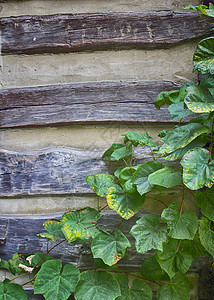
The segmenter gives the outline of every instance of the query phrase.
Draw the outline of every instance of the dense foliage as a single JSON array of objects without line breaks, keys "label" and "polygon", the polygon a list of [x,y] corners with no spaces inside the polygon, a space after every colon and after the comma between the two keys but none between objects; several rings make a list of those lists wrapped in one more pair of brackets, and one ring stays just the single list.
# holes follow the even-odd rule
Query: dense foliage
[{"label": "dense foliage", "polygon": [[[34,294],[42,294],[47,300],[67,300],[73,292],[76,300],[115,300],[153,299],[153,294],[148,283],[155,282],[159,288],[157,292],[157,300],[189,300],[192,286],[186,275],[193,261],[197,257],[204,256],[209,262],[214,254],[214,233],[212,229],[214,218],[214,156],[213,152],[214,92],[214,37],[209,37],[202,40],[198,45],[193,58],[194,70],[202,73],[202,81],[198,84],[189,81],[178,90],[160,93],[153,103],[158,110],[164,105],[169,105],[168,109],[173,121],[179,121],[174,128],[160,132],[160,140],[157,145],[146,132],[142,133],[133,131],[123,134],[124,142],[120,144],[113,144],[103,155],[103,160],[121,162],[125,165],[116,170],[113,175],[103,173],[99,174],[89,175],[86,180],[96,194],[106,199],[109,208],[115,211],[120,215],[122,222],[110,233],[103,230],[98,225],[98,221],[102,216],[99,211],[89,207],[65,213],[60,220],[49,220],[44,223],[45,232],[39,234],[39,236],[55,241],[59,239],[58,245],[65,241],[74,244],[89,243],[94,261],[94,268],[82,272],[75,266],[71,264],[64,265],[49,255],[54,246],[44,254],[39,252],[26,257],[20,254],[16,254],[8,261],[0,260],[0,267],[8,270],[13,274],[24,272],[33,274],[31,281],[34,286]],[[134,237],[136,250],[139,254],[150,253],[143,261],[138,274],[123,273],[118,266],[118,262],[125,257],[127,248],[131,247],[131,243],[122,231],[122,224],[143,209],[143,205],[147,197],[162,203],[164,207],[160,217],[150,214],[145,214],[131,227],[130,234]],[[5,279],[0,285],[0,299],[27,299],[26,293],[20,285],[14,284],[13,280]],[[142,164],[135,163],[134,154],[136,148],[150,147],[153,159]],[[194,6],[190,5],[186,8],[208,16],[214,17],[214,7],[211,3],[209,8],[204,5]],[[167,205],[165,191],[169,189],[176,189],[180,191],[181,200]],[[194,197],[196,205],[201,209],[200,219],[190,208],[189,199]]]}]

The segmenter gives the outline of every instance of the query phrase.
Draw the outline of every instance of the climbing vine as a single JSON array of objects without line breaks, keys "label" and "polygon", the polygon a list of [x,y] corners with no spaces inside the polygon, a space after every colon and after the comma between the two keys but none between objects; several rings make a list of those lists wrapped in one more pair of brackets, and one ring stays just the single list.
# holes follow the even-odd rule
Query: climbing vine
[{"label": "climbing vine", "polygon": [[[156,144],[147,132],[141,133],[132,131],[122,134],[124,141],[120,144],[113,144],[103,155],[103,161],[121,162],[121,167],[112,174],[95,174],[87,176],[86,181],[98,196],[106,199],[108,207],[118,213],[121,218],[121,223],[110,233],[104,230],[98,224],[102,216],[100,211],[87,207],[74,211],[67,212],[59,219],[47,220],[44,224],[45,231],[37,235],[46,239],[59,242],[45,253],[38,252],[30,255],[14,254],[9,261],[0,260],[0,267],[9,271],[16,276],[12,280],[6,279],[0,283],[0,299],[27,299],[27,295],[23,287],[28,283],[32,283],[34,288],[34,294],[42,294],[47,300],[67,300],[73,292],[75,300],[115,300],[153,299],[153,293],[148,283],[153,282],[158,286],[157,300],[189,300],[192,286],[186,274],[195,258],[203,256],[207,261],[211,269],[213,269],[212,260],[214,256],[214,233],[212,229],[214,218],[214,139],[213,135],[214,111],[214,37],[209,37],[202,40],[198,45],[193,58],[194,70],[201,72],[202,78],[199,84],[189,82],[185,84],[178,90],[160,93],[154,101],[155,108],[159,109],[164,105],[168,105],[168,109],[173,121],[178,121],[178,125],[170,130],[164,130],[159,133],[160,141]],[[150,214],[145,214],[131,227],[130,234],[134,237],[136,251],[140,254],[146,254],[149,250],[149,255],[143,261],[138,273],[123,272],[118,266],[118,262],[126,256],[127,248],[131,247],[131,243],[123,232],[123,224],[143,209],[143,205],[146,199],[160,202],[164,207],[160,217]],[[89,243],[94,264],[90,270],[82,271],[76,266],[69,264],[64,265],[50,255],[52,250],[64,242],[74,244]],[[141,149],[148,146],[152,153],[153,160],[140,164],[134,160],[136,147]],[[214,7],[211,3],[208,7],[204,5],[194,6],[190,5],[186,8],[197,12],[203,21],[203,15],[214,17]],[[181,203],[174,202],[167,205],[165,191],[173,188],[181,191]],[[200,218],[190,209],[189,201],[194,197],[195,204],[201,209]],[[21,285],[13,283],[16,278],[31,274],[29,280]]]}]

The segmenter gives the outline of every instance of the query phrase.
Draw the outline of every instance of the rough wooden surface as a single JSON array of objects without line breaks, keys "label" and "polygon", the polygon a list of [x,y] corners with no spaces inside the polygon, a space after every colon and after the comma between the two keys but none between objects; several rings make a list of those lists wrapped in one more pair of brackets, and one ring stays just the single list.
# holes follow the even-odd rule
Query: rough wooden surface
[{"label": "rough wooden surface", "polygon": [[[10,259],[13,253],[20,252],[24,254],[33,253],[40,251],[45,253],[47,249],[47,239],[39,237],[36,235],[44,231],[42,224],[48,219],[55,218],[59,219],[62,215],[41,215],[33,216],[12,216],[0,218],[0,226],[5,226],[7,229],[6,240],[5,244],[0,246],[0,257],[5,260]],[[64,242],[59,247],[55,247],[51,253],[54,257],[61,260],[65,263],[72,263],[79,266],[83,269],[88,268],[92,261],[91,259],[85,260],[90,254],[90,246],[86,243],[77,245]],[[130,229],[141,216],[146,213],[141,212],[137,214],[129,220],[124,222],[121,229],[131,242],[132,247],[127,249],[126,257],[121,260],[118,264],[122,267],[130,269],[138,269],[142,262],[149,254],[141,255],[137,254],[134,246],[135,240],[129,233]],[[98,222],[101,229],[111,232],[117,225],[119,225],[122,219],[119,215],[112,212],[104,213],[102,217]],[[204,263],[203,260],[196,260],[192,266],[191,270],[198,271],[200,268],[200,262],[202,267]],[[49,249],[61,240],[57,240],[56,242],[49,241]]]},{"label": "rough wooden surface", "polygon": [[213,27],[206,22],[198,23],[199,17],[194,13],[177,13],[162,11],[157,12],[153,11],[136,13],[132,12],[122,13],[109,13],[62,15],[36,16],[8,17],[0,20],[2,40],[2,54],[9,54],[13,53],[22,54],[57,53],[66,52],[120,49],[144,49],[165,48],[184,41],[202,37],[209,34],[209,29]]},{"label": "rough wooden surface", "polygon": [[[25,153],[21,153],[9,151],[0,151],[0,197],[8,196],[29,195],[62,194],[75,194],[92,193],[91,189],[87,184],[85,180],[86,176],[91,174],[112,172],[120,166],[118,164],[106,162],[101,159],[102,153],[95,151],[86,151],[58,148],[37,152]],[[139,164],[151,159],[150,150],[145,150],[140,155]]]},{"label": "rough wooden surface", "polygon": [[171,118],[167,109],[163,108],[160,110],[155,109],[153,102],[156,97],[161,91],[177,89],[179,87],[171,82],[100,82],[96,83],[87,83],[67,85],[61,85],[41,87],[0,90],[0,128],[24,126],[34,126],[56,124],[91,124],[112,122],[117,123],[128,123],[132,124],[140,122],[172,122]]}]

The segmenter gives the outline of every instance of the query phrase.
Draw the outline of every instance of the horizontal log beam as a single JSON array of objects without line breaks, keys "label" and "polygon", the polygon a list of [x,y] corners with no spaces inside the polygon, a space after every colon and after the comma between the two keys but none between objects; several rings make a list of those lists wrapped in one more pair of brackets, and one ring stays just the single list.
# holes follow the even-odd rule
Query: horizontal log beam
[{"label": "horizontal log beam", "polygon": [[163,11],[135,13],[134,12],[120,13],[108,13],[61,15],[8,17],[0,19],[2,47],[2,54],[30,54],[71,52],[80,51],[90,51],[118,49],[144,49],[165,48],[187,40],[189,40],[207,35],[213,26],[205,22],[199,23],[199,17],[194,13],[176,13]]},{"label": "horizontal log beam", "polygon": [[[33,152],[28,154],[9,151],[0,151],[0,197],[12,197],[21,195],[25,195],[72,194],[77,194],[92,193],[92,189],[87,184],[85,180],[87,175],[101,173],[111,173],[120,166],[118,163],[113,163],[105,162],[101,159],[102,153],[97,151],[86,151],[66,149],[52,149],[38,152]],[[135,156],[140,164],[152,158],[151,155],[150,150],[141,150],[140,159],[137,154]]]},{"label": "horizontal log beam", "polygon": [[[0,218],[0,226],[5,225],[7,228],[6,243],[0,246],[0,257],[4,260],[10,259],[13,254],[17,252],[20,252],[24,254],[34,253],[40,251],[45,253],[47,249],[47,239],[39,237],[36,235],[44,231],[42,224],[47,220],[53,218],[60,218],[62,215],[33,215],[31,216],[23,216],[19,217],[15,216]],[[55,247],[50,254],[54,257],[66,263],[72,263],[79,266],[84,269],[93,262],[91,259],[87,259],[91,255],[89,245],[85,244],[76,245],[65,242],[58,247]],[[131,228],[140,217],[146,213],[142,212],[137,214],[129,220],[123,222],[122,229],[123,233],[127,236],[133,246],[127,249],[127,253],[125,258],[121,259],[118,265],[123,268],[130,269],[138,269],[141,265],[143,260],[150,254],[140,255],[135,251],[135,240],[129,233]],[[103,214],[102,218],[98,222],[101,229],[111,232],[121,223],[122,218],[117,214],[110,212]],[[205,261],[199,259],[194,262],[191,269],[197,272],[204,265]],[[50,241],[48,245],[49,249],[61,240],[54,242]]]},{"label": "horizontal log beam", "polygon": [[153,103],[155,98],[160,92],[164,91],[177,89],[179,87],[171,82],[159,82],[104,82],[75,84],[28,88],[10,89],[0,90],[0,128],[9,128],[14,127],[69,124],[86,124],[109,123],[107,122],[132,124],[142,122],[172,122],[171,118],[167,109],[156,110]]}]

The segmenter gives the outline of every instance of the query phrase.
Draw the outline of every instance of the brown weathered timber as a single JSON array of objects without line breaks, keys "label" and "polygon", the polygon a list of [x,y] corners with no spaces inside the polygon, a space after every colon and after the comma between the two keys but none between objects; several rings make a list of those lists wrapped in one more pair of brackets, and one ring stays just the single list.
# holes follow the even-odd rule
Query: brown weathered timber
[{"label": "brown weathered timber", "polygon": [[[42,224],[47,220],[54,218],[60,219],[61,215],[44,215],[20,216],[22,217],[12,216],[6,217],[0,217],[0,225],[6,225],[7,227],[6,243],[2,246],[0,246],[0,257],[4,260],[10,259],[13,254],[17,252],[20,252],[24,254],[39,252],[46,252],[47,248],[47,239],[39,237],[36,235],[44,231]],[[91,265],[92,259],[87,259],[91,255],[88,243],[75,245],[71,243],[63,242],[59,247],[55,247],[50,254],[54,257],[66,263],[72,263],[84,269],[88,269],[87,265]],[[128,248],[127,251],[126,257],[119,261],[118,265],[126,269],[139,269],[143,260],[151,254],[148,253],[140,256],[136,251],[134,246],[135,240],[129,233],[131,228],[140,217],[146,213],[142,212],[137,214],[129,220],[124,222],[121,229],[131,242],[132,247]],[[103,216],[99,219],[98,223],[101,229],[111,232],[121,223],[122,218],[117,214],[113,212],[103,213]],[[196,260],[191,269],[197,272],[204,264],[203,260]],[[49,241],[49,250],[60,241],[59,239],[55,242]]]},{"label": "brown weathered timber", "polygon": [[37,16],[29,16],[2,18],[0,21],[2,40],[2,54],[9,54],[13,53],[22,54],[56,53],[92,50],[128,49],[131,48],[139,49],[164,48],[174,45],[180,42],[197,38],[207,35],[213,26],[205,22],[199,23],[199,16],[194,13],[177,13],[162,11],[136,13],[132,12],[122,13],[108,13],[61,15]]},{"label": "brown weathered timber", "polygon": [[171,118],[167,109],[156,110],[153,103],[155,98],[161,91],[177,89],[179,87],[170,82],[99,82],[97,83],[87,83],[28,88],[12,89],[0,90],[0,128],[28,126],[35,126],[57,124],[91,124],[112,122],[123,123],[154,122],[172,122]]},{"label": "brown weathered timber", "polygon": [[[54,149],[37,152],[31,152],[30,154],[7,151],[0,151],[0,197],[8,196],[29,195],[65,194],[73,194],[92,193],[92,189],[87,184],[85,180],[86,176],[92,174],[112,172],[120,166],[116,163],[111,163],[103,161],[101,157],[103,153],[96,151],[86,151],[66,149],[61,149]],[[136,154],[135,158],[139,158],[138,162],[142,163],[151,159],[151,154],[149,149],[141,150],[140,155]]]}]

